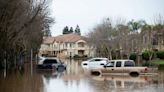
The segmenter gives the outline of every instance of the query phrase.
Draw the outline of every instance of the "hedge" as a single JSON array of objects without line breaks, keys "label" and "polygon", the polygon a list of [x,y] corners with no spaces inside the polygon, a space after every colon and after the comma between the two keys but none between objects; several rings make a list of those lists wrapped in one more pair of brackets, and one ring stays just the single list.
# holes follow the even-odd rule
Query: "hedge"
[{"label": "hedge", "polygon": [[132,53],[132,55],[131,53],[129,59],[136,61],[137,56],[136,53]]},{"label": "hedge", "polygon": [[142,53],[142,59],[148,61],[151,53],[152,54],[153,54],[152,58],[151,59],[154,57],[154,53],[153,51],[146,51]]},{"label": "hedge", "polygon": [[164,51],[158,51],[157,54],[157,58],[164,59]]}]

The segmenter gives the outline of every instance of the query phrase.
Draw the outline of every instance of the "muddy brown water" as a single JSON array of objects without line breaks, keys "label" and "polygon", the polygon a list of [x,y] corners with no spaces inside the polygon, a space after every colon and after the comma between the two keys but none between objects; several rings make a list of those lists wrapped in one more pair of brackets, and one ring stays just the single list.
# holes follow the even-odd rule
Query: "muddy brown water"
[{"label": "muddy brown water", "polygon": [[34,68],[31,72],[30,65],[26,65],[24,70],[20,71],[7,71],[5,74],[3,70],[0,73],[0,92],[164,92],[164,71],[159,71],[158,75],[154,76],[141,76],[137,77],[125,76],[94,76],[90,75],[88,71],[82,69],[80,65],[80,61],[73,61],[65,60],[65,64],[67,64],[67,70],[63,71],[55,72],[57,71],[39,71]]}]

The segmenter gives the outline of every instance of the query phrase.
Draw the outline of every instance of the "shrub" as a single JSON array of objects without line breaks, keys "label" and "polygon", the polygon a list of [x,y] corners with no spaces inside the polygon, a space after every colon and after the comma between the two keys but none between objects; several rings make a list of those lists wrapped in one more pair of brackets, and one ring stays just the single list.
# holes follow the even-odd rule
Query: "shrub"
[{"label": "shrub", "polygon": [[151,67],[149,66],[154,66],[152,63],[148,62],[144,62],[142,65],[142,66],[146,66]]},{"label": "shrub", "polygon": [[79,55],[74,55],[73,59],[74,58],[79,58]]},{"label": "shrub", "polygon": [[164,59],[164,51],[158,51],[157,53],[157,57],[161,59]]},{"label": "shrub", "polygon": [[78,58],[87,58],[89,56],[86,55],[80,56],[76,54],[76,56],[75,54],[73,58],[77,59]]},{"label": "shrub", "polygon": [[87,58],[88,56],[87,55],[83,55],[83,58]]},{"label": "shrub", "polygon": [[152,58],[150,59],[152,59],[154,55],[153,51],[146,51],[142,53],[142,59],[148,61],[150,56],[153,54]]},{"label": "shrub", "polygon": [[136,61],[137,56],[136,53],[132,53],[132,55],[131,53],[129,59]]}]

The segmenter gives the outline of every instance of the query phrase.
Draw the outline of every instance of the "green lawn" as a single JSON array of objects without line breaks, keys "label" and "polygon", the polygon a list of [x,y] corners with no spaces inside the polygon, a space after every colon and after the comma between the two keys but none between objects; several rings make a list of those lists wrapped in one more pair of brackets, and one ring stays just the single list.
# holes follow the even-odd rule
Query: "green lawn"
[{"label": "green lawn", "polygon": [[164,60],[154,60],[153,59],[152,64],[160,65],[164,65]]}]

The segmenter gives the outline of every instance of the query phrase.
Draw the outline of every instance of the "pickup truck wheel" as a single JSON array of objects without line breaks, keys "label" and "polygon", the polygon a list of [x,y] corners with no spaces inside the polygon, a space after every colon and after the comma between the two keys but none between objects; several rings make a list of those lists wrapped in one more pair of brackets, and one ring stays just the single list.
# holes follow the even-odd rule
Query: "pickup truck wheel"
[{"label": "pickup truck wheel", "polygon": [[130,72],[130,76],[135,77],[139,76],[139,73],[137,72]]},{"label": "pickup truck wheel", "polygon": [[91,74],[94,75],[99,76],[100,74],[100,72],[96,71],[92,71]]}]

